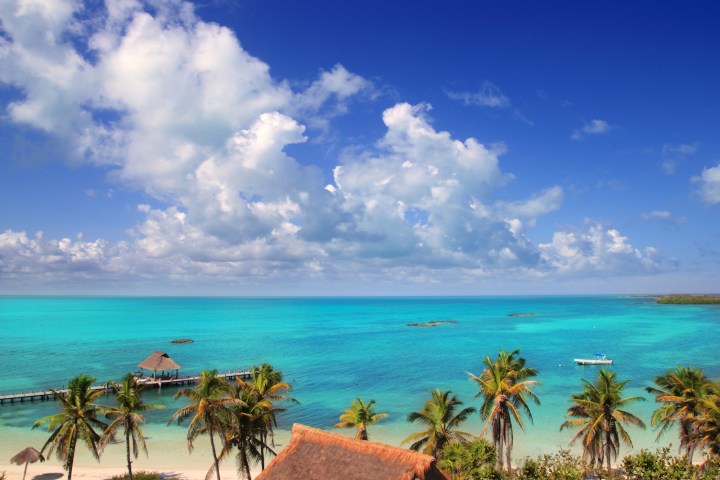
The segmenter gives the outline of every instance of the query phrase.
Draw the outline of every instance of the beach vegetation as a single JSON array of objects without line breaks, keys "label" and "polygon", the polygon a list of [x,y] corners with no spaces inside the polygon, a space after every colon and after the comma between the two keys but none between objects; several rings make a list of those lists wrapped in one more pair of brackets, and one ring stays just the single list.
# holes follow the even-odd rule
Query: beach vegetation
[{"label": "beach vegetation", "polygon": [[669,452],[670,448],[666,448],[653,452],[646,450],[642,450],[636,454],[624,457],[622,463],[622,467],[626,474],[631,478],[639,480],[681,480],[693,478],[697,470],[696,466],[688,465],[684,457],[679,457],[671,456]]},{"label": "beach vegetation", "polygon": [[579,457],[570,453],[568,450],[561,450],[554,454],[547,454],[532,458],[527,458],[516,473],[517,480],[579,480],[586,477],[586,475],[590,470],[590,466]]},{"label": "beach vegetation", "polygon": [[168,424],[176,421],[180,424],[189,418],[187,434],[188,449],[191,453],[193,449],[193,441],[201,434],[209,435],[216,476],[217,480],[220,480],[219,457],[215,442],[216,435],[224,442],[227,429],[236,427],[237,418],[230,409],[231,405],[237,406],[241,401],[230,396],[231,387],[226,380],[218,376],[216,370],[202,371],[198,384],[193,388],[185,388],[175,393],[175,399],[184,396],[191,402],[171,415]]},{"label": "beach vegetation", "polygon": [[63,461],[63,468],[68,472],[67,479],[71,480],[76,448],[78,439],[87,447],[93,457],[99,461],[101,452],[99,445],[101,435],[96,429],[103,431],[109,426],[97,418],[103,407],[94,402],[104,391],[92,388],[95,378],[86,374],[80,374],[69,381],[66,395],[53,391],[60,406],[61,412],[41,418],[34,423],[33,428],[38,428],[44,426],[52,433],[42,448],[41,453],[56,454],[59,459]]},{"label": "beach vegetation", "polygon": [[159,472],[151,471],[139,471],[134,473],[132,477],[127,474],[113,476],[110,480],[161,480],[162,476]]},{"label": "beach vegetation", "polygon": [[700,424],[699,418],[702,412],[703,400],[717,390],[717,385],[706,377],[699,368],[695,369],[679,366],[676,369],[655,377],[654,382],[656,386],[646,388],[647,391],[655,396],[655,401],[660,404],[659,408],[653,412],[651,419],[651,425],[658,429],[658,439],[670,428],[677,425],[679,434],[680,448],[684,450],[688,463],[692,464],[693,456],[700,438],[699,428]]},{"label": "beach vegetation", "polygon": [[141,425],[145,423],[144,412],[166,408],[166,406],[159,404],[145,404],[142,399],[143,385],[137,382],[134,374],[128,372],[119,384],[113,383],[109,387],[114,391],[117,407],[107,407],[104,412],[105,418],[112,420],[105,430],[100,441],[100,446],[103,450],[107,444],[115,439],[118,431],[122,426],[125,439],[127,466],[129,479],[133,480],[131,452],[134,458],[138,458],[140,446],[147,456],[148,452]]},{"label": "beach vegetation", "polygon": [[251,476],[250,466],[261,461],[261,451],[266,450],[274,454],[275,452],[265,443],[267,428],[266,413],[272,406],[270,401],[258,396],[251,383],[238,379],[230,391],[230,396],[234,401],[230,407],[234,420],[225,431],[225,438],[223,448],[220,454],[220,459],[229,455],[236,448],[236,462],[239,477],[250,480]]},{"label": "beach vegetation", "polygon": [[486,355],[484,359],[485,370],[478,376],[468,372],[471,379],[480,387],[474,398],[482,397],[483,401],[480,410],[480,416],[485,422],[481,434],[485,435],[490,428],[493,442],[497,450],[497,469],[502,471],[504,467],[511,471],[511,454],[513,446],[513,420],[524,430],[523,414],[532,422],[533,418],[528,403],[529,399],[539,406],[540,400],[531,388],[539,383],[530,379],[538,374],[538,370],[526,366],[526,360],[519,356],[519,350],[505,352],[501,349],[498,355],[494,360]]},{"label": "beach vegetation", "polygon": [[622,460],[621,468],[627,478],[635,480],[717,480],[720,476],[720,460],[716,457],[708,457],[708,461],[700,465],[686,463],[686,456],[672,456],[670,453],[671,447],[664,447],[655,451],[642,450],[636,454],[627,456]]},{"label": "beach vegetation", "polygon": [[[280,402],[299,403],[295,398],[290,395],[292,387],[289,383],[284,381],[282,372],[274,369],[272,365],[265,363],[259,366],[254,366],[251,371],[252,376],[248,386],[252,395],[256,397],[255,401],[266,406],[261,411],[260,421],[263,428],[259,430],[260,440],[260,459],[261,469],[264,470],[266,454],[276,455],[270,447],[274,447],[274,429],[277,425],[277,417],[280,413],[285,412],[287,408],[276,406]],[[243,382],[239,378],[237,382]]]},{"label": "beach vegetation", "polygon": [[583,391],[571,397],[572,404],[569,408],[566,417],[571,418],[562,424],[560,429],[571,428],[577,428],[578,432],[572,439],[571,444],[581,439],[583,450],[582,459],[600,469],[606,463],[607,471],[611,471],[611,462],[617,458],[622,444],[632,447],[632,440],[624,426],[629,425],[645,428],[644,422],[624,408],[635,402],[646,400],[642,397],[623,397],[623,390],[629,381],[619,381],[615,373],[601,368],[595,383],[582,379]]},{"label": "beach vegetation", "polygon": [[333,428],[356,428],[355,438],[362,440],[369,440],[367,427],[387,417],[388,413],[376,413],[374,409],[375,405],[375,400],[371,400],[366,404],[361,398],[357,397],[352,403],[349,409],[339,416],[339,423],[335,424]]},{"label": "beach vegetation", "polygon": [[454,441],[463,443],[475,438],[473,434],[458,429],[469,417],[475,410],[474,406],[462,408],[463,402],[449,390],[443,392],[437,389],[431,392],[431,397],[420,411],[410,413],[407,417],[408,421],[422,425],[423,430],[407,437],[402,443],[405,444],[410,443],[410,449],[433,456],[437,458],[446,445]]},{"label": "beach vegetation", "polygon": [[717,462],[720,457],[720,396],[716,393],[702,399],[700,405],[700,413],[696,419],[698,436],[697,445],[705,450],[707,456],[702,465],[702,470],[706,469],[713,461]]},{"label": "beach vegetation", "polygon": [[445,445],[438,455],[437,462],[438,466],[454,480],[498,480],[502,478],[495,468],[497,453],[494,446],[484,438],[479,438],[465,442],[453,441]]}]

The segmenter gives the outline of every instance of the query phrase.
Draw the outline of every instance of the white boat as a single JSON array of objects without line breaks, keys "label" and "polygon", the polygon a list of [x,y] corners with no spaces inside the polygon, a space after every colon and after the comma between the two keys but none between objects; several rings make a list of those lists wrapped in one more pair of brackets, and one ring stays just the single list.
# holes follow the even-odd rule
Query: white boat
[{"label": "white boat", "polygon": [[579,365],[611,365],[613,362],[613,360],[609,359],[603,354],[595,354],[594,358],[584,359],[579,357],[573,360]]}]

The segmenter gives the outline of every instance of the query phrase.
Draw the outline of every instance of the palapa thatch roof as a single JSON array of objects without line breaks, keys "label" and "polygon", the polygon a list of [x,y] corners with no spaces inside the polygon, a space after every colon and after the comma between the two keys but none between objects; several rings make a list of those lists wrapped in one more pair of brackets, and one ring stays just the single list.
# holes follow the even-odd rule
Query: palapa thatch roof
[{"label": "palapa thatch roof", "polygon": [[450,477],[437,467],[435,458],[417,452],[375,442],[360,440],[298,424],[292,427],[292,436],[289,443],[255,480],[434,480],[450,480]]},{"label": "palapa thatch roof", "polygon": [[180,366],[168,356],[168,353],[157,351],[154,352],[139,364],[138,367],[145,369],[156,371],[171,370],[176,370],[180,369]]},{"label": "palapa thatch roof", "polygon": [[10,459],[11,462],[17,465],[20,465],[28,463],[34,463],[38,461],[44,461],[45,459],[43,455],[37,450],[34,447],[30,446],[24,449]]}]

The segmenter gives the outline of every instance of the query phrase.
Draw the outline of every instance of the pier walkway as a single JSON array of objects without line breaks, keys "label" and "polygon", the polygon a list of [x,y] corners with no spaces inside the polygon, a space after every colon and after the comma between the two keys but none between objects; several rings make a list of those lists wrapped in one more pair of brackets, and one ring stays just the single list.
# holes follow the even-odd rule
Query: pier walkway
[{"label": "pier walkway", "polygon": [[[41,391],[11,394],[5,395],[0,395],[0,405],[7,403],[23,402],[28,401],[30,402],[52,400],[56,399],[58,395],[65,395],[68,391],[65,387],[58,389],[50,389]],[[200,376],[193,376],[170,378],[160,378],[144,377],[138,382],[149,387],[154,387],[161,388],[165,386],[171,387],[178,386],[191,385],[199,382]],[[239,371],[224,373],[218,373],[218,377],[230,380],[234,380],[238,378],[246,379],[251,377],[251,371]],[[112,382],[107,382],[106,384],[91,387],[92,390],[108,391]]]}]

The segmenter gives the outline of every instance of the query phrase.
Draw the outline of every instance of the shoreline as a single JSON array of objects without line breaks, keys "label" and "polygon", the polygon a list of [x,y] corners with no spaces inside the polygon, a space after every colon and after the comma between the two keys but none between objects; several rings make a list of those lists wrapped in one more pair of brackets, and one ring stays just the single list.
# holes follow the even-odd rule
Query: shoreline
[{"label": "shoreline", "polygon": [[[114,467],[98,464],[97,466],[87,465],[78,465],[73,467],[73,478],[89,480],[108,480],[115,476],[127,474],[127,469],[122,467]],[[26,480],[56,480],[67,477],[67,472],[62,468],[62,464],[56,458],[47,461],[28,465]],[[162,468],[158,469],[138,467],[134,472],[145,471],[159,472],[161,479],[205,480],[207,471],[202,470]],[[0,464],[0,472],[5,472],[7,480],[22,480],[24,465],[18,466],[14,464]],[[221,479],[232,479],[237,478],[237,470],[231,467],[224,461],[221,465]],[[254,479],[260,473],[260,469],[250,469]]]},{"label": "shoreline", "polygon": [[[200,436],[194,442],[194,450],[189,454],[184,430],[173,427],[146,425],[144,429],[147,441],[149,456],[141,452],[138,458],[133,460],[133,470],[159,472],[166,479],[204,480],[208,470],[213,466],[208,436]],[[551,431],[542,429],[536,430],[531,427],[527,433],[519,429],[515,432],[515,445],[512,456],[513,466],[520,466],[526,458],[535,458],[541,455],[557,453],[561,450],[568,450],[575,455],[581,455],[580,446],[568,446],[571,435],[567,432]],[[99,462],[92,458],[84,446],[78,446],[73,469],[73,477],[89,480],[107,480],[114,476],[127,473],[124,442],[117,442],[108,446],[103,453]],[[40,451],[48,437],[47,431],[16,428],[3,429],[0,438],[0,450],[5,456],[0,459],[0,472],[6,471],[6,480],[21,480],[24,467],[8,463],[10,457],[30,444]],[[44,462],[29,465],[27,479],[46,480],[56,480],[67,476],[60,460],[53,455]],[[406,448],[399,443],[409,432],[394,425],[384,425],[374,424],[370,432],[370,440]],[[648,442],[650,435],[654,439],[655,431],[632,431],[636,449],[623,449],[614,464],[619,465],[625,456],[637,453],[642,449],[654,450],[668,445],[673,439],[668,437],[665,442]],[[221,478],[226,479],[238,478],[234,455],[221,461]],[[280,452],[290,440],[290,430],[278,429],[275,436],[276,452]],[[479,419],[474,419],[468,426],[470,431],[479,431]],[[331,429],[348,437],[354,434],[352,429]],[[253,478],[261,472],[258,464],[251,467]],[[414,426],[407,425],[411,432]]]}]

